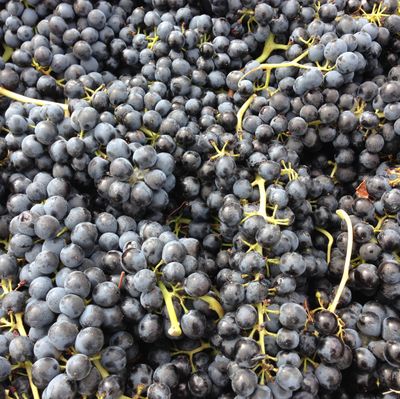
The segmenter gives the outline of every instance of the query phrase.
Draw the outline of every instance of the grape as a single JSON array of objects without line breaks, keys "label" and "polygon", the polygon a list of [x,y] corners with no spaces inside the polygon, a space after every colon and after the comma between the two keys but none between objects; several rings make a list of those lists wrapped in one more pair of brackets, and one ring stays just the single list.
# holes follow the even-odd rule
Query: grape
[{"label": "grape", "polygon": [[204,372],[196,372],[198,373],[193,373],[190,377],[188,384],[189,391],[192,395],[203,396],[204,396],[210,393],[212,387],[212,383],[210,379],[206,373]]},{"label": "grape", "polygon": [[74,294],[68,294],[62,297],[59,305],[61,313],[73,319],[79,317],[83,311],[85,306],[83,300],[78,296]]},{"label": "grape", "polygon": [[48,385],[44,391],[42,395],[46,398],[62,398],[62,397],[66,398],[70,398],[72,399],[75,395],[76,387],[73,381],[69,380],[66,374],[59,374],[53,378]]},{"label": "grape", "polygon": [[66,373],[70,379],[75,380],[81,380],[85,378],[89,375],[91,367],[90,359],[85,355],[81,354],[77,354],[69,358],[66,364]]},{"label": "grape", "polygon": [[247,396],[251,395],[255,391],[257,384],[257,377],[255,373],[251,370],[245,369],[239,369],[234,372],[232,379],[232,388],[234,392],[240,395]]},{"label": "grape", "polygon": [[324,49],[324,58],[332,62],[335,62],[339,55],[347,51],[348,48],[346,42],[342,39],[335,39],[330,42],[328,42]]},{"label": "grape", "polygon": [[99,328],[93,327],[87,327],[80,330],[76,337],[75,342],[75,346],[79,352],[88,356],[98,353],[101,349],[104,343],[104,336],[102,332]]},{"label": "grape", "polygon": [[147,393],[147,396],[151,399],[165,398],[167,399],[171,397],[171,392],[170,388],[166,385],[162,383],[154,383],[149,386]]},{"label": "grape", "polygon": [[334,367],[328,366],[321,364],[316,368],[315,374],[321,387],[326,388],[324,389],[333,390],[337,388],[340,384],[342,377],[340,371]]},{"label": "grape", "polygon": [[93,291],[93,299],[96,304],[103,307],[110,307],[114,305],[118,302],[120,294],[118,288],[114,283],[110,282],[102,282],[95,287]]},{"label": "grape", "polygon": [[102,363],[106,369],[107,369],[111,372],[117,372],[125,368],[126,364],[126,354],[121,348],[117,347],[109,346],[102,352]]},{"label": "grape", "polygon": [[0,377],[1,381],[5,380],[10,375],[11,371],[11,365],[9,361],[4,357],[0,357],[1,368],[1,372]]},{"label": "grape", "polygon": [[278,383],[282,389],[293,391],[299,389],[301,385],[303,378],[300,371],[296,367],[288,365],[284,365],[279,368],[276,378],[277,385]]},{"label": "grape", "polygon": [[195,272],[195,273],[190,274],[186,280],[185,281],[185,289],[188,294],[192,296],[200,296],[204,295],[209,291],[210,287],[210,282],[208,276],[202,273]]},{"label": "grape", "polygon": [[195,310],[191,310],[182,316],[181,321],[181,327],[184,334],[191,339],[195,339],[200,338],[204,335],[206,328],[206,319],[204,315],[199,311]]},{"label": "grape", "polygon": [[154,371],[153,378],[156,383],[162,384],[167,386],[171,389],[175,388],[178,384],[179,381],[177,372],[176,368],[173,364],[169,363],[168,363],[161,365]]},{"label": "grape", "polygon": [[318,354],[325,362],[329,364],[336,363],[343,355],[344,347],[341,341],[334,336],[325,337],[321,343],[321,345],[318,349]]},{"label": "grape", "polygon": [[52,379],[57,375],[61,373],[60,368],[58,362],[54,358],[48,357],[43,357],[36,361],[32,366],[32,377],[34,381],[35,385],[36,385],[40,388],[45,388]]},{"label": "grape", "polygon": [[336,63],[337,68],[340,73],[344,74],[348,73],[353,72],[357,70],[359,61],[358,57],[353,53],[348,52],[344,52],[337,58]]}]

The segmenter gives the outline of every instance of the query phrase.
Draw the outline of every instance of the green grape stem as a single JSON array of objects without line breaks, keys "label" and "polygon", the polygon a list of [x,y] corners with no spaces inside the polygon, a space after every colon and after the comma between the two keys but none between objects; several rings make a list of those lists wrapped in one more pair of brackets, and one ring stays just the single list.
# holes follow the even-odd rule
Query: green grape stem
[{"label": "green grape stem", "polygon": [[[28,361],[27,361],[23,363],[23,367],[25,368],[29,382],[33,399],[40,399],[40,395],[38,389],[34,383],[33,381],[32,374],[32,363]],[[27,336],[27,334],[24,326],[22,316],[23,318],[23,313],[16,313],[15,316],[17,330],[21,337],[22,336]]]},{"label": "green grape stem", "polygon": [[263,50],[261,54],[256,60],[257,62],[262,63],[266,61],[274,50],[287,50],[290,46],[290,44],[285,44],[287,45],[277,43],[273,40],[275,39],[275,34],[270,34],[265,42]]},{"label": "green grape stem", "polygon": [[349,272],[351,261],[352,250],[353,244],[353,232],[352,223],[350,217],[344,210],[340,209],[336,211],[336,212],[339,217],[346,222],[347,230],[348,234],[347,239],[347,247],[346,252],[345,263],[342,277],[334,299],[327,309],[334,314],[338,304],[349,277]]},{"label": "green grape stem", "polygon": [[204,295],[204,296],[199,297],[199,299],[207,303],[212,310],[216,312],[219,318],[219,319],[223,317],[224,313],[224,311],[220,303],[214,298],[208,295]]},{"label": "green grape stem", "polygon": [[23,95],[16,93],[4,88],[5,87],[0,87],[0,95],[4,96],[13,100],[24,103],[34,104],[39,106],[50,105],[57,105],[61,107],[64,111],[65,116],[69,116],[69,111],[68,106],[67,104],[57,103],[55,102],[38,99],[27,97]]},{"label": "green grape stem", "polygon": [[171,325],[168,331],[169,334],[174,337],[182,336],[182,331],[180,325],[174,306],[173,301],[173,295],[166,287],[162,281],[158,281],[158,285],[162,293],[165,303],[167,311]]},{"label": "green grape stem", "polygon": [[109,374],[107,370],[103,367],[99,359],[92,359],[92,361],[95,367],[96,367],[100,374],[103,379],[109,376]]},{"label": "green grape stem", "polygon": [[266,354],[265,349],[265,339],[264,320],[264,307],[262,303],[257,304],[258,321],[258,325],[260,329],[259,332],[259,343],[261,351],[261,354],[265,355]]},{"label": "green grape stem", "polygon": [[327,252],[326,259],[328,264],[330,263],[331,257],[331,251],[333,244],[334,240],[332,235],[326,230],[322,228],[318,227],[316,227],[316,230],[322,234],[328,239]]},{"label": "green grape stem", "polygon": [[8,62],[12,56],[14,50],[11,47],[4,44],[3,43],[4,52],[2,56],[4,62]]},{"label": "green grape stem", "polygon": [[237,114],[237,120],[236,131],[240,139],[242,139],[243,130],[242,125],[244,116],[249,107],[256,96],[256,94],[253,94],[245,101],[239,110]]}]

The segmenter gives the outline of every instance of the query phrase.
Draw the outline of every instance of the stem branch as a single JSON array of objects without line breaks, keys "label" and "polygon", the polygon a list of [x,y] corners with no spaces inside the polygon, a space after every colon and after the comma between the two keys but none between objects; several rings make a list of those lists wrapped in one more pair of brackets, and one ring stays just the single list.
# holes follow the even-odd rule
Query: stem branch
[{"label": "stem branch", "polygon": [[334,314],[338,304],[349,277],[349,272],[351,261],[352,250],[353,242],[353,232],[352,223],[350,217],[344,210],[340,209],[336,211],[336,212],[339,217],[346,222],[347,230],[348,231],[347,244],[345,263],[342,277],[334,299],[327,309]]},{"label": "stem branch", "polygon": [[166,287],[162,281],[158,281],[158,285],[162,293],[165,303],[167,311],[170,321],[171,325],[168,331],[168,333],[172,336],[176,337],[182,335],[182,331],[179,322],[174,306],[173,301],[173,295],[172,293],[168,291]]},{"label": "stem branch", "polygon": [[68,105],[67,104],[57,103],[55,102],[38,99],[27,97],[23,95],[16,93],[4,88],[5,87],[0,87],[0,95],[4,96],[19,102],[26,103],[34,104],[39,106],[50,105],[57,105],[61,107],[64,111],[65,116],[69,115]]}]

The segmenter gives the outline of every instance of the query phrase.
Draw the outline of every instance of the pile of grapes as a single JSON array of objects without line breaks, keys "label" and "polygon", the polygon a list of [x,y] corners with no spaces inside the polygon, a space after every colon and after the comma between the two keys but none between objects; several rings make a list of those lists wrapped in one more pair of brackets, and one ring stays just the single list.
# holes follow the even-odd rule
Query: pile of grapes
[{"label": "pile of grapes", "polygon": [[0,399],[400,399],[400,3],[396,0],[0,0],[0,395]]}]

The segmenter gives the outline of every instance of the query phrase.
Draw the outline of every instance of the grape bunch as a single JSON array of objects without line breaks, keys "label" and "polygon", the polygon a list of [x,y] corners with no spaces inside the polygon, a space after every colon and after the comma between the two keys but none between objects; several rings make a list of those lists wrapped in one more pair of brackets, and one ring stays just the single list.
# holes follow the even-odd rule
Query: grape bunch
[{"label": "grape bunch", "polygon": [[0,0],[0,319],[0,399],[395,399],[400,397],[400,10],[397,0],[115,0]]}]

